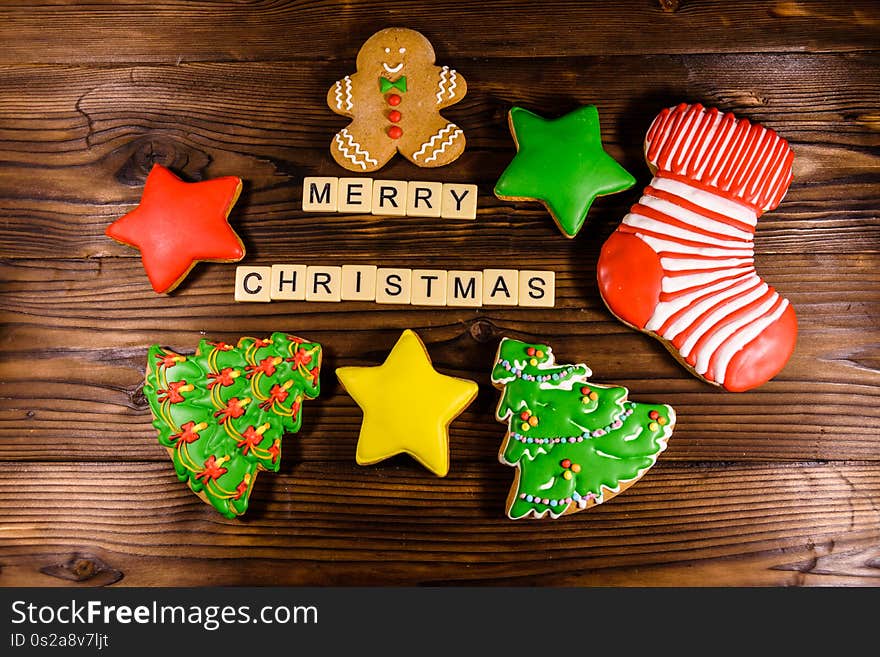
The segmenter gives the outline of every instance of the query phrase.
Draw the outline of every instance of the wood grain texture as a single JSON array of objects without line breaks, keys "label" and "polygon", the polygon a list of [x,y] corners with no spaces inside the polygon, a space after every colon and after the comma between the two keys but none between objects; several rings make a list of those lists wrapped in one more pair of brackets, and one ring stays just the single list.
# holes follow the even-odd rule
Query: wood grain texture
[{"label": "wood grain texture", "polygon": [[[22,582],[54,586],[68,581],[44,574],[35,578],[27,573],[77,557],[99,559],[103,567],[123,573],[122,585],[289,584],[514,584],[536,579],[553,585],[599,585],[633,581],[635,571],[641,584],[698,584],[706,572],[729,570],[728,578],[763,584],[820,583],[878,585],[877,542],[880,537],[880,466],[876,463],[808,463],[785,465],[674,465],[661,460],[649,477],[611,502],[556,522],[507,522],[501,507],[513,471],[501,465],[453,467],[449,477],[435,480],[408,462],[361,468],[352,463],[284,464],[280,475],[261,474],[252,497],[252,508],[244,520],[225,520],[202,503],[161,464],[0,464],[0,500],[10,508],[0,522],[0,585]],[[51,504],[58,490],[66,492],[68,504],[61,508]]]},{"label": "wood grain texture", "polygon": [[[629,2],[490,0],[470,7],[458,2],[348,2],[276,0],[142,3],[11,0],[0,5],[0,471],[0,586],[450,584],[669,586],[880,585],[880,78],[880,7],[874,0],[686,2],[666,13],[655,0]],[[497,201],[491,187],[514,153],[505,115],[513,103],[553,117],[587,102],[599,106],[605,148],[645,185],[650,177],[641,152],[645,131],[658,110],[684,100],[719,107],[777,130],[795,149],[795,181],[779,209],[762,216],[756,233],[757,270],[795,306],[800,330],[796,353],[778,378],[748,394],[723,393],[687,375],[659,343],[613,320],[598,297],[595,272],[599,249],[640,193],[640,187],[595,202],[586,229],[575,240],[563,240],[541,205]],[[136,252],[103,236],[106,225],[137,204],[148,171],[158,161],[191,181],[239,174],[246,187],[230,218],[248,248],[246,263],[372,264],[452,269],[537,268],[557,271],[557,308],[424,309],[361,303],[233,303],[234,266],[201,263],[171,297],[152,293]],[[146,348],[155,343],[191,352],[203,336],[231,342],[277,330],[296,333],[324,344],[323,394],[306,407],[303,430],[285,439],[281,474],[261,474],[247,516],[226,521],[178,481],[156,436],[142,391]],[[596,381],[626,385],[636,401],[669,402],[679,423],[657,466],[626,493],[595,509],[553,522],[508,521],[502,509],[514,472],[496,461],[504,427],[492,418],[498,394],[487,378],[502,335],[549,341],[562,362],[588,362]],[[326,89],[348,72],[363,39],[390,23],[421,29],[433,42],[441,63],[457,67],[468,78],[468,97],[444,113],[466,130],[469,150],[452,167],[420,170],[399,158],[379,173],[382,178],[477,183],[481,194],[475,223],[308,214],[300,210],[302,177],[343,174],[327,152],[331,137],[346,121],[325,107]],[[418,330],[439,370],[479,381],[479,398],[451,427],[452,472],[438,480],[405,456],[365,469],[353,463],[361,412],[334,380],[335,366],[379,364],[404,328]]]},{"label": "wood grain texture", "polygon": [[[540,315],[529,309],[432,309],[364,303],[324,304],[297,302],[235,304],[232,299],[233,267],[204,264],[175,296],[159,297],[150,290],[138,260],[118,258],[97,260],[12,260],[0,265],[0,278],[6,281],[5,307],[0,312],[6,335],[0,346],[0,460],[166,460],[157,444],[142,390],[146,348],[155,342],[182,352],[193,351],[202,337],[234,342],[243,335],[263,336],[279,328],[325,344],[324,386],[319,409],[310,404],[304,433],[295,439],[296,460],[350,460],[353,454],[361,415],[349,397],[340,391],[332,373],[340,365],[380,364],[403,328],[416,328],[428,344],[434,363],[448,373],[473,379],[482,386],[478,401],[456,424],[452,449],[457,460],[493,461],[504,430],[490,415],[498,396],[487,380],[498,341],[504,335],[549,341],[564,362],[588,362],[595,380],[630,386],[633,399],[671,403],[681,418],[668,452],[670,459],[727,460],[880,459],[880,352],[875,341],[879,313],[880,255],[763,256],[758,270],[792,301],[799,315],[799,347],[781,375],[758,391],[734,395],[707,387],[680,368],[659,343],[618,323],[607,313],[594,289],[595,256],[541,260],[541,266],[557,271],[557,306],[553,313]],[[431,265],[477,269],[485,263],[453,258],[430,261]],[[416,268],[423,261],[411,256],[393,264]],[[116,446],[121,439],[128,446],[122,455]],[[499,264],[516,266],[517,261],[504,259]]]},{"label": "wood grain texture", "polygon": [[655,0],[630,0],[625,2],[577,1],[488,0],[463,7],[455,0],[429,2],[400,0],[391,7],[367,0],[339,3],[329,0],[302,2],[270,0],[193,3],[186,0],[166,0],[160,4],[106,0],[81,5],[64,2],[24,2],[13,0],[0,7],[0,42],[5,44],[0,61],[52,63],[85,62],[160,62],[289,59],[311,59],[321,55],[353,60],[360,44],[374,32],[387,26],[402,25],[426,32],[440,53],[459,52],[465,57],[483,55],[527,58],[586,55],[755,51],[855,51],[875,48],[880,38],[880,11],[872,0],[821,2],[814,0],[745,0],[735,3],[713,0],[683,3],[676,13],[664,13]]},{"label": "wood grain texture", "polygon": [[[491,188],[515,151],[504,116],[513,103],[558,115],[582,103],[598,103],[606,148],[645,184],[651,179],[641,151],[646,129],[658,111],[685,98],[732,111],[774,128],[791,142],[796,154],[794,184],[780,208],[762,217],[756,237],[758,252],[835,252],[841,249],[880,251],[880,230],[877,219],[877,176],[870,173],[880,167],[880,117],[878,113],[880,53],[853,55],[761,55],[621,57],[535,61],[489,60],[457,63],[473,83],[466,99],[446,114],[466,129],[469,149],[453,167],[424,171],[398,158],[380,174],[389,179],[473,182],[481,185],[477,223],[382,220],[346,215],[315,216],[301,212],[302,176],[340,174],[327,148],[334,133],[346,123],[325,107],[326,90],[352,65],[322,62],[127,67],[123,68],[15,66],[0,68],[0,88],[16,89],[16,94],[0,95],[0,182],[0,253],[13,257],[64,257],[137,256],[135,252],[103,236],[106,224],[134,207],[152,163],[160,162],[191,180],[238,174],[246,178],[245,190],[231,217],[252,255],[276,258],[299,252],[321,255],[328,242],[351,255],[368,255],[374,250],[409,253],[417,242],[420,254],[444,255],[450,252],[481,256],[487,249],[517,253],[511,230],[545,253],[569,249],[540,205],[497,201]],[[639,187],[598,201],[593,210],[579,248],[598,248],[639,195]],[[565,89],[545,81],[565,79]],[[400,230],[418,224],[419,231]]]}]

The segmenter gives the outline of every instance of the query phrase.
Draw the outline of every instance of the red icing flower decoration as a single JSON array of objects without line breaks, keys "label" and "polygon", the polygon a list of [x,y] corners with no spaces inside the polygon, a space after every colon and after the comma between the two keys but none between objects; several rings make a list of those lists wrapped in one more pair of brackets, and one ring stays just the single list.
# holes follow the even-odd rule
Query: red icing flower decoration
[{"label": "red icing flower decoration", "polygon": [[199,423],[198,426],[195,422],[191,421],[181,425],[181,432],[173,435],[170,437],[172,441],[190,444],[198,440],[200,436],[198,432],[206,428],[208,426],[204,423]]},{"label": "red icing flower decoration", "polygon": [[298,349],[293,356],[286,359],[287,362],[292,362],[294,368],[298,368],[301,365],[305,366],[309,364],[312,360],[312,356],[304,349]]},{"label": "red icing flower decoration", "polygon": [[236,446],[242,448],[242,454],[247,455],[249,450],[251,450],[258,446],[263,439],[263,435],[256,430],[254,426],[249,426],[242,434],[242,440],[237,442]]},{"label": "red icing flower decoration", "polygon": [[178,285],[198,261],[234,262],[243,259],[245,252],[242,243],[227,221],[227,217],[238,197],[242,186],[241,178],[231,176],[195,183],[183,182],[163,166],[156,163],[148,175],[140,203],[135,209],[108,226],[105,232],[111,238],[140,250],[144,269],[156,293],[168,293]]},{"label": "red icing flower decoration", "polygon": [[276,360],[272,357],[268,357],[260,361],[259,365],[247,365],[245,369],[247,370],[246,378],[249,379],[256,373],[260,372],[269,377],[273,376],[276,370]]},{"label": "red icing flower decoration", "polygon": [[209,342],[208,344],[212,346],[217,350],[222,351],[231,351],[234,347],[224,342],[220,341],[221,342]]},{"label": "red icing flower decoration", "polygon": [[269,453],[272,457],[271,462],[274,464],[280,456],[280,441],[276,440],[268,450]]},{"label": "red icing flower decoration", "polygon": [[276,383],[271,389],[269,397],[259,405],[261,409],[268,410],[275,403],[281,403],[285,401],[289,395],[288,391]]},{"label": "red icing flower decoration", "polygon": [[210,391],[215,385],[226,386],[232,385],[236,377],[234,374],[237,371],[230,367],[222,369],[219,373],[215,372],[208,372],[207,377],[212,380],[206,385]]},{"label": "red icing flower decoration", "polygon": [[187,384],[186,380],[182,380],[169,383],[168,389],[161,389],[157,390],[157,398],[160,403],[168,402],[173,404],[185,401],[182,393],[192,391],[194,386]]},{"label": "red icing flower decoration", "polygon": [[319,373],[319,369],[320,368],[316,367],[309,371],[312,379],[312,385],[317,385],[318,381]]},{"label": "red icing flower decoration", "polygon": [[211,455],[204,463],[204,469],[195,477],[205,483],[212,480],[215,480],[227,472],[227,468],[221,467],[221,464],[224,460],[218,463],[215,456]]},{"label": "red icing flower decoration", "polygon": [[247,491],[249,483],[245,477],[239,484],[236,488],[235,491],[236,494],[231,499],[237,500],[241,498]]},{"label": "red icing flower decoration", "polygon": [[218,422],[222,425],[230,419],[235,419],[241,417],[245,412],[245,404],[236,397],[231,397],[223,408],[214,412],[213,416],[222,418]]},{"label": "red icing flower decoration", "polygon": [[156,354],[155,357],[157,361],[157,365],[160,369],[172,367],[178,363],[184,361],[185,357],[179,355],[172,352],[166,352],[162,354]]}]

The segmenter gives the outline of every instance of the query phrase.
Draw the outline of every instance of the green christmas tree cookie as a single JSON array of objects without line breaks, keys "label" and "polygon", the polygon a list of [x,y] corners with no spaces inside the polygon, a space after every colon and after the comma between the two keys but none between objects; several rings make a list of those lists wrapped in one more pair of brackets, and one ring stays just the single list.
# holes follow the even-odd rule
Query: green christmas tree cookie
[{"label": "green christmas tree cookie", "polygon": [[500,422],[508,422],[508,431],[499,453],[500,462],[518,468],[507,502],[507,514],[512,520],[527,517],[541,518],[549,513],[552,518],[582,510],[604,502],[629,487],[650,469],[666,446],[675,424],[675,411],[668,405],[635,403],[627,400],[628,389],[617,386],[603,386],[589,383],[590,369],[585,365],[556,365],[551,347],[505,338],[501,341],[492,374],[492,383],[503,391],[495,416]]},{"label": "green christmas tree cookie", "polygon": [[227,517],[233,518],[244,513],[258,472],[265,470],[277,472],[280,464],[282,434],[298,432],[302,422],[301,406],[304,399],[315,399],[320,393],[319,377],[322,354],[322,346],[276,331],[269,339],[241,338],[236,346],[202,340],[194,356],[183,356],[156,345],[149,348],[144,392],[152,411],[160,443],[169,452],[179,479],[186,482],[197,495]]}]

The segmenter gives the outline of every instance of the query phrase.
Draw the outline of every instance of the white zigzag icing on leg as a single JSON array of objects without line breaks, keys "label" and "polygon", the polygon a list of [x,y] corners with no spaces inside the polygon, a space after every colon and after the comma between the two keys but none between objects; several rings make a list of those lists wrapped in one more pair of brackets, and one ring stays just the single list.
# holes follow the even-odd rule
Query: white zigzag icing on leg
[{"label": "white zigzag icing on leg", "polygon": [[428,148],[432,148],[434,146],[435,142],[442,139],[447,132],[459,129],[454,124],[449,123],[423,144],[419,150],[413,154],[413,159],[417,160],[420,155],[424,155]]},{"label": "white zigzag icing on leg", "polygon": [[462,130],[456,127],[454,131],[450,135],[447,140],[443,142],[439,148],[434,151],[431,156],[425,159],[425,163],[431,162],[437,159],[437,157],[445,151],[446,147],[452,144],[459,136],[463,134]]},{"label": "white zigzag icing on leg", "polygon": [[[378,164],[377,160],[370,157],[368,151],[364,150],[353,138],[346,128],[336,134],[335,141],[338,148],[347,160],[348,159],[366,171],[366,164],[369,163],[374,165]],[[349,144],[354,150],[356,155],[362,155],[365,159],[360,161],[356,156],[351,154],[348,147],[343,142],[343,137],[347,140]]]}]

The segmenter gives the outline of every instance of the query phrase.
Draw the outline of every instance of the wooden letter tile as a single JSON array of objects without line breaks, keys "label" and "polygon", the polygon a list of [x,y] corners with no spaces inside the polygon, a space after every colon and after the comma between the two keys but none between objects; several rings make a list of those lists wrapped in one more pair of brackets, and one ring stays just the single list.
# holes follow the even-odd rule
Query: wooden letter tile
[{"label": "wooden letter tile", "polygon": [[338,197],[337,210],[341,213],[370,213],[372,208],[372,192],[373,180],[369,178],[340,178],[338,186]]},{"label": "wooden letter tile", "polygon": [[459,184],[445,183],[442,187],[442,208],[441,215],[443,218],[456,219],[465,219],[472,220],[476,219],[478,189],[477,185],[469,184]]},{"label": "wooden letter tile", "polygon": [[374,215],[397,216],[405,216],[407,205],[407,190],[408,186],[407,181],[374,180],[373,185],[372,209],[371,211]]},{"label": "wooden letter tile", "polygon": [[412,290],[411,301],[412,305],[435,306],[446,306],[447,272],[443,270],[412,270]]},{"label": "wooden letter tile", "polygon": [[308,266],[306,280],[306,301],[316,301],[337,302],[341,301],[341,267],[337,266]]},{"label": "wooden letter tile", "polygon": [[363,301],[375,301],[376,295],[376,285],[377,267],[373,265],[342,265],[341,270],[342,281],[341,296],[342,300]]},{"label": "wooden letter tile", "polygon": [[294,265],[276,264],[271,266],[271,277],[270,294],[272,300],[306,300],[306,265]]},{"label": "wooden letter tile", "polygon": [[447,279],[447,305],[459,307],[478,307],[482,305],[483,282],[483,275],[481,271],[449,271]]},{"label": "wooden letter tile", "polygon": [[377,269],[376,286],[376,302],[390,304],[409,304],[411,299],[411,278],[412,270],[408,269],[384,268]]},{"label": "wooden letter tile", "polygon": [[442,194],[443,184],[438,182],[419,182],[411,181],[408,185],[407,216],[419,217],[441,217]]},{"label": "wooden letter tile", "polygon": [[499,305],[514,306],[518,305],[519,275],[518,270],[484,269],[483,274],[483,305]]},{"label": "wooden letter tile", "polygon": [[236,272],[234,300],[238,302],[267,302],[271,301],[270,291],[271,267],[249,266],[237,266]]},{"label": "wooden letter tile", "polygon": [[542,271],[524,270],[519,272],[519,306],[536,307],[553,307],[555,303],[555,273],[551,271]]},{"label": "wooden letter tile", "polygon": [[334,177],[306,177],[303,182],[303,192],[302,209],[307,212],[337,212],[338,185],[338,178]]}]

